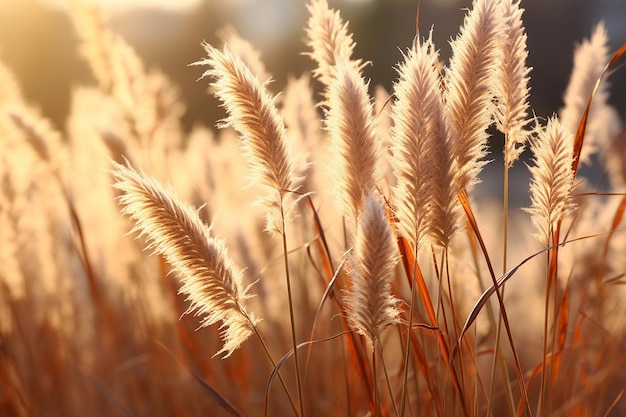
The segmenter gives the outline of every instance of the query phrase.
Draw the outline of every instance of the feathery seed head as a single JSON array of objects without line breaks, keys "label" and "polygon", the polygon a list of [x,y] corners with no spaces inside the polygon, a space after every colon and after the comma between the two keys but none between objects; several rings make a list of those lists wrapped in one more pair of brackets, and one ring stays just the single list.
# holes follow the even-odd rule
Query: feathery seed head
[{"label": "feathery seed head", "polygon": [[539,131],[538,136],[531,140],[531,149],[534,155],[534,166],[529,167],[532,177],[530,188],[531,198],[531,207],[525,210],[531,214],[531,219],[537,230],[535,237],[545,246],[550,246],[551,233],[556,225],[564,216],[571,207],[569,200],[570,194],[573,187],[574,173],[572,166],[573,162],[573,136],[558,119],[555,117],[548,120],[547,126]]},{"label": "feathery seed head", "polygon": [[[573,67],[569,82],[563,98],[564,106],[559,113],[559,117],[568,132],[576,134],[580,122],[588,100],[594,90],[597,81],[600,77],[610,57],[608,42],[608,35],[604,24],[600,23],[594,29],[590,39],[586,39],[575,49]],[[609,97],[607,81],[603,81],[599,86],[593,97],[588,117],[585,135],[585,145],[582,150],[581,161],[587,162],[590,156],[598,151],[598,147],[602,147],[603,138],[606,142],[607,119],[610,115],[611,111],[607,101]]]},{"label": "feathery seed head", "polygon": [[477,182],[477,177],[485,163],[484,158],[487,153],[487,127],[492,123],[492,106],[494,71],[498,55],[497,39],[501,34],[501,23],[497,11],[497,2],[490,0],[474,0],[472,9],[466,17],[458,37],[452,41],[452,56],[447,73],[445,100],[449,123],[453,134],[459,183],[459,188],[462,189]]},{"label": "feathery seed head", "polygon": [[383,330],[399,321],[398,301],[391,293],[391,282],[394,276],[394,270],[399,258],[395,238],[384,209],[380,203],[370,194],[364,200],[363,210],[358,219],[358,223],[354,251],[349,255],[350,275],[352,279],[352,287],[346,294],[346,311],[349,325],[356,332],[365,336],[373,343],[379,338]]},{"label": "feathery seed head", "polygon": [[270,81],[270,76],[266,71],[265,66],[261,60],[260,56],[260,52],[256,50],[250,42],[240,36],[236,29],[232,26],[228,25],[217,32],[218,36],[223,43],[227,45],[232,53],[240,58],[255,77],[262,83]]},{"label": "feathery seed head", "polygon": [[[307,38],[305,43],[312,49],[308,54],[317,63],[317,67],[313,72],[327,88],[331,83],[332,78],[331,69],[339,60],[350,60],[355,46],[352,36],[348,31],[347,22],[343,21],[338,11],[329,8],[326,0],[313,0],[307,5],[310,15],[305,30]],[[360,66],[360,60],[355,62]]]},{"label": "feathery seed head", "polygon": [[397,182],[393,192],[399,231],[417,249],[425,238],[430,238],[435,244],[445,246],[456,228],[457,218],[453,209],[457,203],[457,193],[452,166],[453,157],[449,131],[446,127],[443,118],[443,105],[439,74],[436,64],[438,56],[430,37],[423,42],[416,38],[413,46],[404,57],[404,61],[398,68],[399,78],[394,87],[394,92],[397,99],[392,106],[392,115],[394,122],[391,141],[392,157],[391,162]]},{"label": "feathery seed head", "polygon": [[197,212],[179,200],[155,180],[126,166],[113,163],[114,169],[113,174],[116,181],[114,187],[121,191],[120,204],[124,205],[123,212],[136,222],[132,231],[146,237],[150,248],[162,255],[179,275],[183,284],[179,292],[186,294],[190,305],[187,311],[204,316],[201,322],[201,327],[208,326],[221,321],[220,334],[225,346],[215,355],[223,354],[227,358],[253,333],[253,326],[259,321],[252,314],[247,312],[244,306],[245,301],[251,296],[243,285],[243,276],[241,270],[237,269],[228,254],[223,241],[211,236],[209,227],[201,221]]},{"label": "feathery seed head", "polygon": [[288,146],[283,122],[274,103],[274,98],[270,96],[264,86],[252,73],[239,57],[229,51],[225,46],[223,52],[208,44],[203,43],[208,57],[191,65],[207,65],[211,68],[205,72],[201,78],[209,76],[216,80],[211,84],[215,89],[215,95],[221,100],[228,116],[219,127],[232,126],[240,135],[243,148],[248,158],[252,176],[252,180],[256,183],[273,189],[272,195],[262,200],[268,207],[268,230],[273,231],[280,231],[283,217],[280,212],[285,194],[296,190],[300,177],[295,168]]},{"label": "feathery seed head", "polygon": [[498,10],[503,21],[503,36],[498,37],[500,55],[496,69],[495,91],[496,99],[495,115],[497,128],[507,136],[504,150],[506,167],[510,168],[524,150],[528,134],[523,130],[528,122],[527,115],[529,106],[528,101],[530,89],[528,85],[530,68],[525,65],[528,54],[526,45],[527,37],[523,25],[522,16],[524,9],[520,8],[520,0],[505,0],[500,2]]},{"label": "feathery seed head", "polygon": [[373,114],[373,104],[368,94],[368,86],[362,77],[357,63],[353,61],[341,60],[332,69],[333,79],[329,89],[329,107],[326,112],[326,126],[329,133],[334,156],[334,167],[336,182],[336,193],[341,205],[341,210],[345,217],[355,222],[361,210],[363,196],[374,191],[378,182],[379,174],[376,168],[380,154],[379,144],[376,138],[375,125]]}]

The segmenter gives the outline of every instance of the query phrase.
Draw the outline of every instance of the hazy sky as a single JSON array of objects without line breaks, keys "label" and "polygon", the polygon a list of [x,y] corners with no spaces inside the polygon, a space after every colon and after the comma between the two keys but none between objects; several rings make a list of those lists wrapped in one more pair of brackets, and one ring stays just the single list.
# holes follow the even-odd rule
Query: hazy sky
[{"label": "hazy sky", "polygon": [[[214,32],[229,24],[261,51],[261,58],[276,81],[273,86],[278,92],[290,73],[298,75],[311,69],[313,64],[302,52],[306,49],[302,42],[304,25],[308,16],[305,5],[309,0],[93,0],[101,4],[113,30],[121,34],[146,62],[148,67],[160,68],[173,79],[180,88],[187,106],[185,121],[189,126],[198,120],[211,124],[214,116],[207,116],[209,110],[216,106],[207,95],[204,86],[196,81],[201,72],[186,65],[203,57],[201,41],[220,43]],[[90,83],[88,69],[77,51],[77,39],[67,14],[59,10],[77,0],[0,0],[0,59],[15,72],[29,101],[36,103],[62,129],[73,87]],[[528,33],[529,65],[534,67],[532,74],[532,107],[544,117],[558,110],[571,69],[574,45],[590,34],[593,26],[600,20],[606,21],[613,51],[626,41],[626,0],[521,0],[525,9],[524,20]],[[354,56],[373,63],[366,70],[366,76],[372,80],[372,85],[381,84],[389,89],[397,74],[393,68],[402,57],[400,50],[409,46],[415,34],[415,16],[418,0],[327,0],[330,6],[341,11],[357,44]],[[420,23],[422,32],[434,25],[434,38],[445,62],[450,51],[448,41],[455,35],[472,0],[421,0]],[[626,114],[626,79],[623,68],[612,79],[611,98],[624,118]]]},{"label": "hazy sky", "polygon": [[[187,10],[200,4],[201,0],[93,0],[94,2],[99,4],[103,8],[113,12],[123,12],[133,8],[142,8],[147,7],[154,8],[158,8],[170,11],[179,10]],[[71,0],[42,0],[42,3],[57,7],[67,7],[68,4],[72,2]],[[231,0],[237,2],[238,0]]]}]

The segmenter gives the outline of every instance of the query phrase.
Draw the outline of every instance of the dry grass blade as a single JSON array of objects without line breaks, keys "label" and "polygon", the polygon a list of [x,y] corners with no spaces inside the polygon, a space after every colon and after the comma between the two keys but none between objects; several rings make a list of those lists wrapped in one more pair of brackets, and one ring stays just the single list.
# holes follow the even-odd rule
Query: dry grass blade
[{"label": "dry grass blade", "polygon": [[229,401],[219,394],[215,388],[214,388],[198,375],[192,372],[193,377],[197,380],[200,385],[208,391],[211,397],[215,399],[222,408],[227,411],[232,415],[242,417],[243,415]]},{"label": "dry grass blade", "polygon": [[626,42],[616,51],[609,62],[607,63],[600,76],[597,80],[591,93],[588,99],[579,123],[577,129],[574,140],[574,160],[572,168],[575,173],[578,171],[578,166],[580,161],[583,144],[593,97],[596,93],[602,81],[608,72],[608,71],[622,56],[626,51]]},{"label": "dry grass blade", "polygon": [[221,336],[225,346],[215,355],[230,356],[253,332],[253,327],[259,321],[244,308],[245,301],[251,296],[243,285],[242,272],[237,269],[228,255],[223,241],[211,236],[210,230],[200,219],[197,212],[179,200],[153,179],[126,166],[115,164],[113,174],[117,182],[114,186],[122,192],[120,203],[124,206],[123,211],[135,221],[134,230],[147,238],[150,247],[163,256],[170,265],[179,273],[183,283],[180,292],[185,294],[191,303],[188,311],[204,316],[200,326],[208,326],[221,321]]},{"label": "dry grass blade", "polygon": [[243,415],[230,401],[223,396],[208,382],[191,369],[166,346],[162,342],[156,341],[157,346],[167,352],[171,358],[175,360],[177,364],[192,376],[209,394],[219,405],[231,415],[242,417]]},{"label": "dry grass blade", "polygon": [[[338,296],[339,292],[335,288],[335,284],[340,273],[344,272],[343,266],[347,259],[342,262],[335,273],[327,240],[317,212],[310,197],[306,196],[313,213],[315,230],[319,237],[316,241],[323,260],[324,270],[326,276],[324,293],[320,301],[311,332],[311,340],[315,329],[318,315],[327,298],[330,296],[340,310],[343,310],[343,300]],[[348,332],[347,346],[349,358],[354,368],[357,372],[358,379],[366,394],[370,411],[373,413],[375,409],[373,401],[371,401],[373,389],[371,382],[371,377],[372,371],[369,363],[364,355],[363,351],[357,343],[357,337],[353,332],[349,331],[349,326],[345,317],[342,314],[342,326],[345,332]]]},{"label": "dry grass blade", "polygon": [[[479,229],[468,198],[467,194],[464,189],[459,195],[460,202],[466,213],[469,222],[471,226],[471,230],[475,236],[479,244],[488,267],[490,276],[492,280],[494,292],[497,296],[503,323],[504,323],[509,343],[515,362],[515,368],[519,385],[526,407],[527,413],[531,413],[530,404],[527,392],[522,369],[513,338],[511,328],[511,324],[508,318],[504,303],[489,255]],[[461,339],[459,336],[459,343]]]},{"label": "dry grass blade", "polygon": [[[426,282],[419,265],[415,259],[415,253],[410,246],[406,238],[398,236],[397,241],[401,255],[402,263],[407,278],[412,291],[414,285],[417,285],[417,289],[422,301],[428,317],[429,323],[433,328],[437,327],[437,315]],[[443,361],[449,369],[450,374],[455,391],[458,396],[463,407],[466,407],[463,393],[458,375],[453,365],[454,355],[450,356],[450,352],[449,347],[441,332],[435,332]],[[418,364],[424,364],[426,360],[420,350],[419,343],[411,332],[411,348],[418,359]],[[433,387],[433,397],[437,400],[439,396],[435,392]],[[427,367],[423,366],[423,373],[427,375]],[[440,402],[436,401],[437,409],[441,408]],[[467,409],[465,413],[467,416]]]},{"label": "dry grass blade", "polygon": [[619,206],[616,211],[612,222],[610,231],[605,242],[603,258],[607,259],[611,238],[617,229],[621,222],[623,218],[626,207],[626,196],[625,194],[621,201]]},{"label": "dry grass blade", "polygon": [[[269,393],[274,380],[279,374],[280,368],[285,364],[287,360],[294,356],[294,351],[295,350],[291,349],[277,362],[268,379],[266,386],[265,399],[265,403],[267,404],[269,397]],[[303,342],[297,345],[296,349],[300,349],[304,347],[319,343],[331,341],[345,335],[349,335],[351,333],[349,331],[345,331],[338,334],[328,337],[320,339]],[[265,414],[267,416],[267,409]]]}]

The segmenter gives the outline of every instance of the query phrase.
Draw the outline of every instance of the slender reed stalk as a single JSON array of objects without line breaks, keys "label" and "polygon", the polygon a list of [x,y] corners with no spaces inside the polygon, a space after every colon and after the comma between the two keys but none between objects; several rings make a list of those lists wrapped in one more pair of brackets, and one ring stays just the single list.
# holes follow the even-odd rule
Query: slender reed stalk
[{"label": "slender reed stalk", "polygon": [[288,255],[287,241],[284,217],[284,212],[281,208],[282,224],[282,240],[283,256],[287,289],[289,304],[290,321],[291,329],[292,341],[294,352],[294,359],[296,370],[296,381],[300,407],[300,415],[304,416],[305,414],[303,394],[303,383],[301,375],[299,356],[297,344],[297,339],[295,319],[294,304],[293,300]]},{"label": "slender reed stalk", "polygon": [[252,171],[252,180],[269,190],[271,195],[260,200],[268,207],[266,218],[266,231],[281,236],[282,242],[286,282],[290,316],[291,334],[296,373],[296,382],[300,407],[300,411],[304,416],[304,407],[302,383],[300,367],[291,281],[289,269],[286,229],[285,223],[287,206],[286,201],[296,189],[300,179],[294,166],[286,140],[284,124],[274,103],[274,99],[268,94],[263,85],[251,72],[241,59],[226,48],[221,51],[204,42],[208,57],[191,65],[207,65],[211,67],[201,77],[210,76],[216,79],[212,84],[215,89],[215,94],[222,102],[229,116],[219,127],[232,126],[240,134],[242,145]]},{"label": "slender reed stalk", "polygon": [[397,417],[400,415],[399,412],[393,388],[391,382],[388,370],[386,363],[384,359],[384,351],[383,346],[380,340],[377,341],[378,347],[378,351],[380,352],[381,364],[384,373],[385,379],[389,393],[392,406],[394,411],[394,415]]},{"label": "slender reed stalk", "polygon": [[[529,87],[528,88],[530,68],[525,65],[528,54],[526,46],[527,37],[523,26],[522,15],[524,10],[520,6],[520,0],[507,0],[501,2],[498,11],[503,21],[504,36],[499,38],[500,42],[499,48],[501,56],[496,69],[496,81],[495,85],[496,105],[495,113],[496,127],[505,135],[504,158],[503,208],[504,212],[503,237],[502,274],[506,273],[508,266],[509,215],[509,169],[525,149],[527,135],[523,130],[527,122]],[[501,356],[500,337],[502,325],[502,318],[500,314],[496,329],[494,354],[491,379],[489,390],[488,407],[489,411],[493,394],[496,366],[498,362],[505,382],[509,380],[508,371],[503,361],[497,359]],[[515,414],[515,406],[510,384],[505,383],[510,414]],[[503,286],[502,291],[503,298],[505,289]]]}]

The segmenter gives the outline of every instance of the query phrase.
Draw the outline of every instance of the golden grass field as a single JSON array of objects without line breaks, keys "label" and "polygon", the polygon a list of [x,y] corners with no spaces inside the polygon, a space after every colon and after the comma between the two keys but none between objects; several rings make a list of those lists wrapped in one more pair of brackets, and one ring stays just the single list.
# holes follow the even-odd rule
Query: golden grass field
[{"label": "golden grass field", "polygon": [[[309,0],[303,50],[310,58],[310,72],[289,79],[283,92],[276,92],[258,52],[232,28],[221,31],[221,45],[203,43],[193,64],[199,87],[218,98],[227,116],[215,128],[199,126],[187,133],[181,120],[185,107],[175,83],[157,68],[149,68],[89,3],[77,1],[71,11],[80,50],[97,82],[74,87],[66,131],[60,132],[24,96],[13,72],[0,61],[0,263],[0,416],[594,416],[626,416],[626,236],[622,219],[626,206],[626,129],[609,101],[611,77],[623,77],[623,47],[609,51],[607,31],[601,22],[576,47],[563,107],[550,114],[537,114],[529,107],[531,69],[527,67],[526,35],[519,0],[474,0],[451,44],[452,58],[442,63],[428,30],[420,30],[396,67],[396,79],[390,92],[362,75],[369,63],[356,57],[349,23],[324,0]],[[502,176],[503,189],[491,198],[480,192],[487,163],[490,175]],[[509,208],[510,196],[522,193],[530,203],[522,210]],[[488,154],[490,142],[504,137],[503,157]],[[526,163],[530,182],[520,189],[515,176]],[[594,167],[594,179],[586,178],[579,167]]]}]

